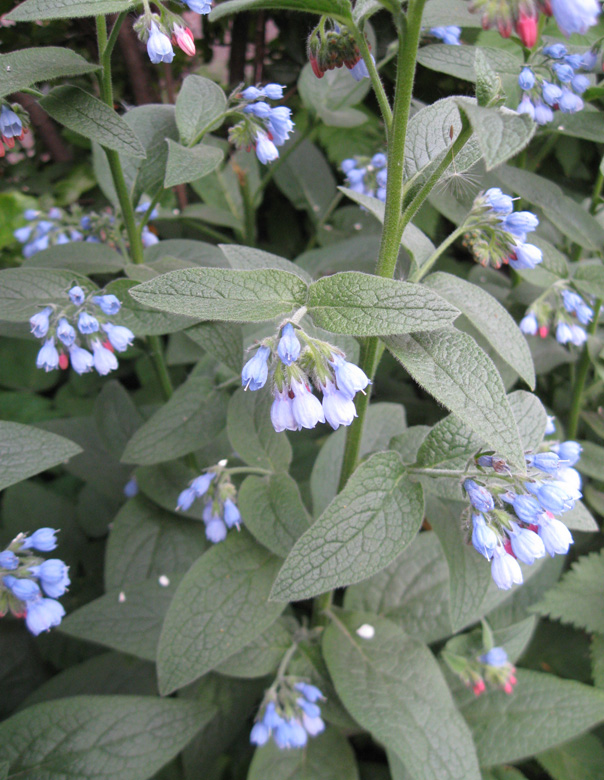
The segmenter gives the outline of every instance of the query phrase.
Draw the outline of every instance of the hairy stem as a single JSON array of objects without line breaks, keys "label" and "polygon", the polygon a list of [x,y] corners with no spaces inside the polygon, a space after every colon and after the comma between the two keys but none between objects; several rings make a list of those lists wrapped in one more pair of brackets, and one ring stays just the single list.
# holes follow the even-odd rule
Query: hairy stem
[{"label": "hairy stem", "polygon": [[465,224],[459,227],[455,230],[437,247],[435,251],[422,266],[417,269],[415,273],[410,276],[409,281],[414,282],[420,281],[431,269],[440,257],[446,250],[450,246],[467,230]]},{"label": "hairy stem", "polygon": [[352,28],[355,40],[360,50],[363,59],[367,68],[374,92],[379,105],[383,120],[385,125],[387,141],[391,130],[393,114],[379,74],[375,63],[370,51],[363,32],[358,26],[354,25],[350,27]]}]

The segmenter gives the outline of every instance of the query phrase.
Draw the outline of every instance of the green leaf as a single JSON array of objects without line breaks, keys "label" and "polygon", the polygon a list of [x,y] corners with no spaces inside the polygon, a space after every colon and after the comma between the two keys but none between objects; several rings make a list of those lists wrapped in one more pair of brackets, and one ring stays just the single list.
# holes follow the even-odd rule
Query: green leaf
[{"label": "green leaf", "polygon": [[[369,613],[339,613],[325,632],[323,642],[324,655],[338,694],[355,719],[388,749],[398,754],[416,780],[481,780],[470,731],[456,709],[438,664],[426,646],[404,634],[399,627],[387,620]],[[363,639],[356,633],[363,623],[375,627],[373,639]]]},{"label": "green leaf", "polygon": [[255,543],[245,531],[230,534],[225,541],[209,550],[188,571],[179,587],[166,616],[160,640],[157,663],[161,692],[165,695],[195,680],[247,645],[270,626],[283,611],[284,605],[267,601],[280,560]]},{"label": "green leaf", "polygon": [[67,291],[75,284],[79,285],[85,290],[89,290],[95,286],[85,277],[68,271],[31,268],[10,268],[0,271],[0,319],[12,322],[24,322],[41,309],[50,305],[64,306],[68,301]]},{"label": "green leaf", "polygon": [[[320,515],[338,492],[345,446],[346,430],[342,428],[336,432],[330,434],[315,461],[311,476],[311,490],[315,517]],[[369,406],[361,443],[360,456],[362,458],[375,451],[388,449],[392,437],[403,432],[406,427],[405,410],[400,404],[378,403]]]},{"label": "green leaf", "polygon": [[604,612],[601,607],[604,594],[604,550],[580,558],[572,564],[571,568],[556,585],[547,592],[542,600],[531,609],[537,613],[592,632],[604,633]]},{"label": "green leaf", "polygon": [[[275,183],[296,209],[306,210],[311,219],[316,223],[321,219],[321,215],[327,211],[336,194],[336,182],[330,166],[324,155],[319,148],[307,140],[305,140],[284,159],[283,163],[275,171]],[[302,276],[301,271],[292,271]]]},{"label": "green leaf", "polygon": [[[133,0],[53,0],[52,4],[46,0],[26,0],[11,11],[6,18],[16,22],[58,19],[68,19],[111,14],[125,11],[133,5]],[[69,73],[64,75],[75,75]]]},{"label": "green leaf", "polygon": [[518,683],[512,696],[505,696],[501,691],[489,689],[478,698],[470,696],[463,690],[463,701],[460,705],[462,712],[472,731],[480,762],[486,767],[506,762],[514,762],[532,756],[573,738],[604,720],[604,692],[583,684],[558,678],[553,675],[519,669],[517,673]]},{"label": "green leaf", "polygon": [[430,3],[426,5],[424,11],[422,19],[422,27],[428,28],[441,25],[455,25],[465,28],[481,28],[481,22],[480,14],[471,13],[465,0],[430,0]]},{"label": "green leaf", "polygon": [[427,333],[418,333],[384,338],[387,347],[419,384],[458,417],[504,458],[517,467],[525,468],[523,449],[514,417],[508,403],[502,381],[493,363],[469,335],[453,330],[443,330]]},{"label": "green leaf", "polygon": [[226,257],[230,266],[235,269],[244,270],[264,269],[271,268],[289,272],[297,275],[306,282],[310,283],[312,280],[310,275],[303,269],[295,263],[287,259],[271,253],[252,247],[234,244],[221,244],[220,248],[222,252]]},{"label": "green leaf", "polygon": [[295,750],[280,750],[271,739],[265,746],[256,750],[246,780],[320,780],[359,780],[359,776],[354,753],[347,740],[336,728],[328,727],[324,732],[316,737],[310,738],[304,748]]},{"label": "green leaf", "polygon": [[525,148],[536,131],[536,124],[531,118],[524,114],[520,115],[514,111],[505,107],[491,108],[472,104],[468,99],[460,98],[458,102],[459,107],[467,116],[482,151],[487,171],[492,170]]},{"label": "green leaf", "polygon": [[550,132],[559,133],[566,136],[574,137],[598,143],[604,143],[604,125],[601,111],[585,111],[580,114],[572,115],[567,114],[558,118],[555,124],[550,128]]},{"label": "green leaf", "polygon": [[503,91],[500,77],[497,74],[491,67],[482,50],[477,47],[475,57],[474,68],[476,75],[476,97],[479,106],[487,106],[493,103],[501,96]]},{"label": "green leaf", "polygon": [[137,496],[125,504],[114,519],[105,554],[105,584],[108,589],[116,589],[146,580],[185,571],[199,558],[206,548],[204,528],[201,524],[182,519],[153,504],[143,496]]},{"label": "green leaf", "polygon": [[581,457],[577,465],[578,470],[582,473],[595,479],[601,481],[604,474],[604,447],[603,447],[592,442],[583,440],[580,443],[582,447]]},{"label": "green leaf", "polygon": [[117,380],[109,380],[103,386],[95,402],[94,414],[99,435],[106,450],[119,459],[128,441],[143,422],[142,417],[124,387]]},{"label": "green leaf", "polygon": [[212,22],[224,16],[243,11],[252,11],[260,9],[280,9],[328,15],[332,18],[347,22],[351,17],[350,3],[346,0],[230,0],[213,8],[209,18]]},{"label": "green leaf", "polygon": [[[476,74],[474,66],[477,47],[469,46],[444,46],[440,43],[426,46],[419,49],[417,60],[423,66],[430,69],[472,82],[476,81]],[[506,50],[486,47],[481,47],[480,50],[491,67],[496,73],[517,75],[522,63],[520,58],[515,56]]]},{"label": "green leaf", "polygon": [[489,293],[478,286],[453,275],[441,272],[429,275],[424,283],[460,310],[487,340],[496,351],[527,383],[533,390],[536,382],[532,357],[526,339],[514,320],[503,306]]},{"label": "green leaf", "polygon": [[240,374],[243,364],[243,339],[241,327],[233,323],[218,323],[209,321],[185,329],[184,333],[213,357],[223,363],[236,374]]},{"label": "green leaf", "polygon": [[186,145],[190,144],[205,130],[216,128],[215,122],[225,110],[227,103],[224,91],[220,86],[209,79],[196,75],[188,75],[184,80],[176,101],[175,116],[182,143]]},{"label": "green leaf", "polygon": [[266,390],[251,392],[239,388],[229,402],[227,417],[227,433],[233,449],[248,465],[275,471],[287,471],[292,458],[292,450],[286,435],[276,433],[270,420],[270,406],[273,398]]},{"label": "green leaf", "polygon": [[215,710],[203,705],[146,696],[79,696],[33,705],[0,724],[0,738],[4,747],[4,757],[11,763],[10,777],[51,780],[94,780],[117,776],[122,780],[146,780],[178,754],[204,723],[214,716]]},{"label": "green leaf", "polygon": [[55,87],[50,93],[39,100],[40,105],[51,117],[64,126],[105,147],[136,158],[143,158],[147,155],[140,141],[128,124],[113,110],[104,103],[78,87],[71,85]]},{"label": "green leaf", "polygon": [[292,636],[281,620],[278,620],[242,649],[215,668],[220,674],[239,678],[248,678],[263,677],[275,671],[283,657],[292,644]]},{"label": "green leaf", "polygon": [[603,689],[604,687],[604,635],[600,634],[594,634],[592,637],[590,651],[592,666],[592,676],[596,687]]},{"label": "green leaf", "polygon": [[593,216],[576,201],[565,195],[560,187],[550,180],[528,171],[505,165],[497,169],[496,176],[506,192],[519,195],[531,203],[542,208],[545,214],[562,233],[584,248],[597,250],[604,242],[604,230]]},{"label": "green leaf", "polygon": [[205,319],[225,321],[256,322],[269,320],[287,313],[305,304],[308,287],[297,275],[271,269],[246,271],[212,268],[200,269],[187,269],[166,274],[136,287],[130,293],[136,301],[160,310]]},{"label": "green leaf", "polygon": [[327,126],[340,127],[353,127],[363,123],[367,120],[367,116],[362,112],[351,108],[362,102],[371,87],[368,79],[363,79],[358,82],[351,78],[346,68],[339,68],[327,71],[321,79],[316,78],[308,62],[302,70],[298,83],[298,87],[303,104],[317,115]]},{"label": "green leaf", "polygon": [[[46,82],[59,78],[78,75],[95,71],[99,69],[98,65],[89,63],[82,57],[69,49],[57,47],[40,47],[16,51],[0,55],[0,97],[4,97],[41,81]],[[34,20],[42,18],[39,16],[33,16]],[[18,12],[16,8],[12,13]]]},{"label": "green leaf", "polygon": [[67,635],[98,644],[153,662],[156,657],[159,638],[165,616],[183,575],[180,573],[167,576],[168,585],[162,585],[157,577],[145,581],[127,584],[120,588],[108,591],[105,595],[81,607],[64,619],[59,630]]},{"label": "green leaf", "polygon": [[309,518],[301,498],[297,484],[286,472],[262,478],[255,476],[248,476],[241,486],[238,493],[238,503],[244,524],[259,542],[280,557],[286,557],[297,540],[310,526]]},{"label": "green leaf", "polygon": [[592,734],[586,734],[576,739],[538,755],[536,759],[549,774],[553,780],[601,780],[604,763],[604,748],[598,738]]},{"label": "green leaf", "polygon": [[[396,560],[385,569],[367,580],[346,589],[344,605],[346,609],[372,612],[389,619],[401,627],[408,635],[430,644],[452,634],[449,611],[449,571],[442,548],[434,532],[421,532]],[[430,609],[426,611],[426,604],[430,604]]]},{"label": "green leaf", "polygon": [[82,452],[81,448],[75,443],[63,437],[34,427],[6,421],[0,421],[0,490],[55,466]]},{"label": "green leaf", "polygon": [[100,244],[84,242],[73,242],[66,244],[52,246],[24,260],[21,267],[28,268],[38,268],[67,269],[84,275],[95,274],[113,274],[123,270],[125,262],[121,254],[105,244]]},{"label": "green leaf", "polygon": [[270,598],[280,600],[299,600],[317,595],[333,588],[348,585],[371,576],[391,563],[415,537],[423,519],[423,492],[421,486],[410,481],[397,453],[392,452],[375,454],[357,468],[343,489],[311,527],[296,543],[286,559],[273,588]]},{"label": "green leaf", "polygon": [[[197,322],[194,318],[160,311],[139,303],[130,296],[129,291],[138,285],[133,281],[122,278],[114,281],[105,287],[106,291],[115,295],[122,301],[122,306],[118,314],[113,317],[112,321],[116,324],[123,325],[129,328],[137,335],[160,335],[175,332],[193,325]],[[140,268],[143,266],[134,266]]]},{"label": "green leaf", "polygon": [[576,530],[586,532],[595,532],[599,531],[599,527],[596,521],[585,505],[581,501],[577,501],[572,509],[566,512],[563,517],[563,521],[565,525],[572,530]]},{"label": "green leaf", "polygon": [[214,390],[212,381],[206,377],[192,376],[176,390],[170,399],[149,419],[139,428],[127,445],[122,457],[122,462],[149,465],[173,459],[206,446],[224,427],[226,410],[223,395]]},{"label": "green leaf", "polygon": [[454,415],[448,415],[433,426],[422,442],[417,453],[417,465],[426,468],[443,468],[463,470],[468,460],[480,447],[481,439]]},{"label": "green leaf", "polygon": [[391,335],[416,331],[437,329],[447,325],[458,316],[458,309],[424,286],[351,271],[326,277],[311,284],[307,304],[309,312],[316,324],[332,332],[360,336]]},{"label": "green leaf", "polygon": [[460,528],[460,515],[467,507],[466,503],[438,501],[434,496],[427,496],[427,517],[438,536],[446,557],[450,574],[450,612],[452,629],[455,633],[472,621],[475,616],[481,614],[481,607],[491,580],[491,570],[487,562],[473,547],[466,544]]},{"label": "green leaf", "polygon": [[164,183],[164,187],[168,188],[176,185],[195,181],[211,173],[221,164],[224,156],[221,149],[203,144],[199,144],[191,148],[180,145],[171,139],[167,139],[168,147],[168,155]]},{"label": "green leaf", "polygon": [[577,269],[573,277],[573,284],[585,295],[589,297],[594,296],[597,298],[604,298],[604,266],[599,265],[580,265]]},{"label": "green leaf", "polygon": [[543,440],[547,423],[547,414],[539,398],[534,394],[519,390],[508,395],[508,401],[516,421],[522,442],[524,451],[536,450]]}]

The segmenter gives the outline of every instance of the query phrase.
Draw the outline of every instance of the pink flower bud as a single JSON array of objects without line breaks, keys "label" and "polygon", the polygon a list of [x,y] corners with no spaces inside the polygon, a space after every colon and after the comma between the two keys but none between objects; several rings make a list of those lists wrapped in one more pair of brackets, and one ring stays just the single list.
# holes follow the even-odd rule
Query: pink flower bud
[{"label": "pink flower bud", "polygon": [[549,328],[545,325],[543,325],[539,327],[539,331],[538,332],[540,337],[543,339],[547,337],[549,333]]},{"label": "pink flower bud", "polygon": [[69,360],[68,356],[64,353],[59,354],[59,365],[60,369],[65,370],[68,368],[69,364]]},{"label": "pink flower bud", "polygon": [[518,19],[515,24],[515,29],[523,44],[528,48],[532,48],[536,43],[538,35],[538,23],[537,16],[528,14],[521,10]]},{"label": "pink flower bud", "polygon": [[172,39],[173,43],[179,46],[179,48],[189,56],[194,56],[196,52],[194,40],[191,30],[187,27],[183,27],[175,23],[173,30]]}]

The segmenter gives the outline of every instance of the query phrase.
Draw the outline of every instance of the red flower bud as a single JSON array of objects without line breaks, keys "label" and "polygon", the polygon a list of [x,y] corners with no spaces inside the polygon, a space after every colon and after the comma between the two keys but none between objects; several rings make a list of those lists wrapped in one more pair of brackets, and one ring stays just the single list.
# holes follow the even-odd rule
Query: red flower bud
[{"label": "red flower bud", "polygon": [[479,696],[484,692],[486,687],[483,679],[481,677],[473,686],[472,688],[474,695],[478,697]]},{"label": "red flower bud", "polygon": [[311,56],[309,59],[314,75],[318,78],[322,78],[324,75],[324,71],[320,67],[315,57]]},{"label": "red flower bud", "polygon": [[532,16],[521,10],[519,17],[515,24],[515,29],[525,47],[532,48],[536,43],[538,35],[538,27],[536,15]]},{"label": "red flower bud", "polygon": [[511,19],[498,18],[497,24],[500,35],[505,38],[509,38],[512,32],[512,24]]},{"label": "red flower bud", "polygon": [[181,50],[185,52],[189,56],[194,56],[196,52],[193,35],[190,29],[179,25],[175,23],[173,30],[172,40],[174,44],[178,45]]},{"label": "red flower bud", "polygon": [[59,365],[60,369],[65,370],[68,368],[69,364],[69,359],[66,353],[61,353],[59,357]]},{"label": "red flower bud", "polygon": [[538,332],[540,337],[543,339],[547,337],[549,333],[549,329],[546,325],[542,325],[541,327],[540,325]]}]

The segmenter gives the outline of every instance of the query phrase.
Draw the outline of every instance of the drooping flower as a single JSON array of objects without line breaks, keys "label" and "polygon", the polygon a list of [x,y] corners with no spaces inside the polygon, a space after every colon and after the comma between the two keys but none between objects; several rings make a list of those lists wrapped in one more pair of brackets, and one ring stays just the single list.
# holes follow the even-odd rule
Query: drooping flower
[{"label": "drooping flower", "polygon": [[550,0],[553,14],[560,29],[567,37],[574,33],[578,33],[584,35],[590,27],[597,24],[600,11],[600,4],[595,0]]},{"label": "drooping flower", "polygon": [[36,362],[36,368],[43,369],[47,372],[54,370],[59,366],[59,355],[55,345],[54,337],[50,337],[45,342],[41,349],[39,351]]},{"label": "drooping flower", "polygon": [[262,388],[266,383],[268,376],[268,361],[270,354],[270,348],[265,346],[260,346],[255,354],[251,359],[247,361],[242,370],[242,386],[247,390],[256,391]]},{"label": "drooping flower", "polygon": [[174,51],[169,37],[163,32],[160,29],[155,21],[151,21],[149,29],[149,37],[147,43],[147,50],[149,58],[153,64],[158,64],[161,62],[171,63],[174,57]]},{"label": "drooping flower", "polygon": [[52,311],[52,307],[45,307],[44,309],[33,315],[30,319],[31,333],[37,338],[41,338],[45,337],[49,329],[49,318]]},{"label": "drooping flower", "polygon": [[513,584],[522,584],[523,580],[522,572],[518,563],[514,557],[507,553],[502,546],[498,546],[494,552],[491,565],[491,570],[492,578],[498,588],[505,590],[509,590]]},{"label": "drooping flower", "polygon": [[102,376],[106,375],[112,371],[118,368],[118,362],[113,352],[103,346],[98,339],[92,339],[93,359],[94,369]]},{"label": "drooping flower", "polygon": [[300,342],[296,335],[292,324],[288,323],[283,327],[277,350],[279,356],[284,365],[289,366],[297,360],[300,354],[301,348]]}]

